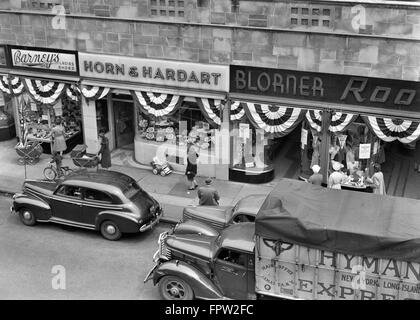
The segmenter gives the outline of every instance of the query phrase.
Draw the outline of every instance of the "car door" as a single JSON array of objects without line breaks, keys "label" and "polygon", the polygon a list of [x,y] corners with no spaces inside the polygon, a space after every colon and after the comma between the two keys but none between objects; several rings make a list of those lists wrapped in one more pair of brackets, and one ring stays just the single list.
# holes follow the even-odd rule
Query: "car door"
[{"label": "car door", "polygon": [[248,285],[248,254],[232,249],[222,248],[219,252],[216,259],[214,267],[215,274],[219,282],[224,295],[227,297],[234,299],[247,299],[248,291],[247,293]]},{"label": "car door", "polygon": [[83,199],[82,222],[84,223],[94,225],[97,216],[101,212],[108,209],[114,209],[113,199],[108,193],[93,189],[85,188],[83,191]]},{"label": "car door", "polygon": [[71,185],[62,185],[57,188],[54,194],[51,205],[52,209],[52,218],[64,220],[72,222],[80,222],[81,218],[82,211],[82,207],[81,188],[77,186]]}]

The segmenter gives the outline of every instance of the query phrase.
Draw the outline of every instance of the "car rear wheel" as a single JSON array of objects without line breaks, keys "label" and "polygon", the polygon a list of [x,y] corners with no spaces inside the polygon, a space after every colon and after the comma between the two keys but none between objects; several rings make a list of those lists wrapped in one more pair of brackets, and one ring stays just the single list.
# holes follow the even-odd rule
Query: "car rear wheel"
[{"label": "car rear wheel", "polygon": [[100,228],[102,236],[106,239],[108,240],[115,241],[121,238],[122,234],[118,226],[114,222],[110,221],[106,221],[101,224],[101,228]]},{"label": "car rear wheel", "polygon": [[194,298],[194,294],[192,288],[182,279],[178,277],[174,276],[164,276],[159,283],[159,289],[161,297],[166,300],[191,300]]},{"label": "car rear wheel", "polygon": [[30,210],[26,208],[22,208],[19,212],[19,216],[22,223],[28,226],[32,226],[35,225],[36,221],[34,214]]}]

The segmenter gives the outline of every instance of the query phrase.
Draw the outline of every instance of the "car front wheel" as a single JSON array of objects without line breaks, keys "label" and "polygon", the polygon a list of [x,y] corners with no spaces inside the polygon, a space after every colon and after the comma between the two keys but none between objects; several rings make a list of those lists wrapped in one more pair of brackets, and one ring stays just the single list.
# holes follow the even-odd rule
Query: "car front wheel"
[{"label": "car front wheel", "polygon": [[159,283],[159,289],[161,297],[165,300],[192,300],[194,296],[192,288],[182,279],[178,277],[174,276],[164,276]]},{"label": "car front wheel", "polygon": [[22,208],[19,212],[19,216],[22,223],[28,226],[32,226],[35,225],[36,221],[34,214],[30,210],[26,208]]},{"label": "car front wheel", "polygon": [[104,221],[101,225],[101,226],[100,230],[103,237],[108,240],[115,241],[121,238],[122,234],[118,226],[114,222],[110,221]]}]

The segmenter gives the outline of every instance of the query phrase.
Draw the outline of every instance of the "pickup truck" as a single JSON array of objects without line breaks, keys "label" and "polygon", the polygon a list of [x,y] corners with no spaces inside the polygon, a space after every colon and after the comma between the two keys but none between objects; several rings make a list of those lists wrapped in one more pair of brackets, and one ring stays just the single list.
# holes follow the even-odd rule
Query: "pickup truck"
[{"label": "pickup truck", "polygon": [[420,299],[420,220],[417,213],[420,201],[372,194],[361,194],[350,191],[327,189],[299,181],[283,179],[267,197],[257,215],[255,223],[234,224],[222,230],[217,230],[198,221],[186,221],[175,226],[173,230],[160,234],[159,248],[154,257],[156,264],[146,277],[145,282],[151,279],[159,288],[162,298],[169,300],[206,299],[251,299],[276,298],[280,299],[349,300]]}]

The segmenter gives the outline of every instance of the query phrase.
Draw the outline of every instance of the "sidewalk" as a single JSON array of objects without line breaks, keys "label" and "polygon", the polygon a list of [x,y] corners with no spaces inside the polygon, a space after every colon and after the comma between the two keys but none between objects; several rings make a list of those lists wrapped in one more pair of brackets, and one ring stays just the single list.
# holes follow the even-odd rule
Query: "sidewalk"
[{"label": "sidewalk", "polygon": [[[112,161],[113,165],[110,169],[116,171],[122,172],[131,176],[137,181],[142,188],[148,192],[160,202],[164,209],[164,214],[163,221],[174,223],[179,221],[182,216],[182,211],[185,206],[198,204],[197,192],[187,190],[186,180],[184,174],[172,173],[171,175],[164,177],[152,173],[151,169],[140,166],[130,159],[121,154],[121,150],[112,153]],[[13,194],[20,191],[25,178],[25,166],[18,163],[18,156],[14,148],[17,140],[13,139],[8,141],[0,142],[0,192]],[[220,205],[233,205],[240,199],[253,194],[268,194],[274,186],[274,183],[261,184],[255,185],[214,179],[213,184],[221,196]],[[26,165],[26,177],[29,179],[43,179],[43,170],[50,159],[50,155],[42,154],[39,162],[33,165]],[[64,155],[63,166],[68,166],[71,168],[76,168],[68,155]],[[204,185],[204,181],[206,177],[197,177],[198,185]]]}]

